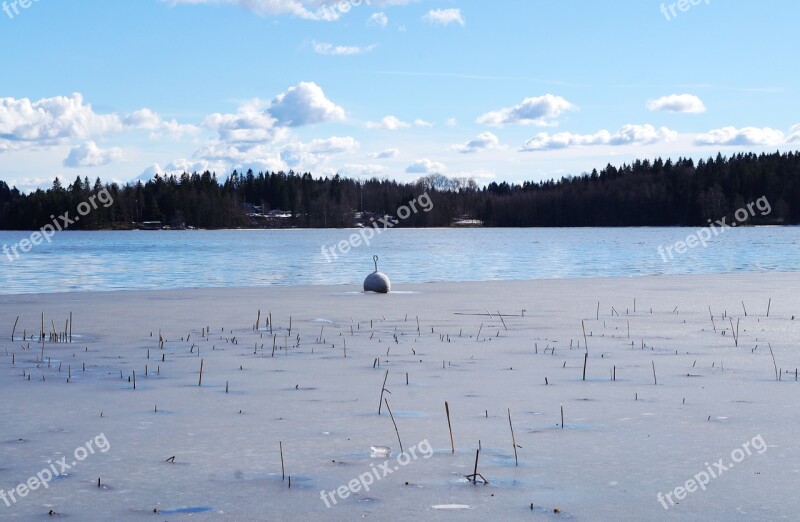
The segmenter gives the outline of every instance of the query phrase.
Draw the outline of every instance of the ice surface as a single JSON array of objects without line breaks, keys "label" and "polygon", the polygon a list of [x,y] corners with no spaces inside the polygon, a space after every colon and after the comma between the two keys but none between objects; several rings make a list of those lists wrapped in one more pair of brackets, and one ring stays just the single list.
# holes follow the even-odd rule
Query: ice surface
[{"label": "ice surface", "polygon": [[[50,510],[69,520],[561,520],[794,520],[800,507],[796,492],[800,470],[800,387],[794,372],[800,365],[800,277],[791,273],[717,276],[675,276],[615,279],[403,285],[388,296],[350,292],[348,287],[316,287],[89,293],[6,297],[0,305],[0,385],[3,391],[0,431],[0,489],[7,492],[64,456],[73,461],[76,449],[102,434],[110,444],[107,452],[96,451],[52,481],[7,507],[0,499],[0,519],[45,520]],[[760,436],[766,445],[666,510],[657,500],[721,459],[730,464],[732,452]],[[73,342],[36,342],[44,312],[45,332],[63,332],[70,310],[73,314]],[[480,440],[478,471],[490,484],[470,484]],[[519,462],[516,466],[507,411],[511,412]],[[371,446],[392,448],[391,456],[372,457]],[[444,401],[448,402],[455,449],[452,453]],[[368,474],[374,477],[368,489],[351,487]],[[585,347],[582,320],[589,348],[584,382]],[[21,317],[12,343],[10,334],[17,315]]]}]

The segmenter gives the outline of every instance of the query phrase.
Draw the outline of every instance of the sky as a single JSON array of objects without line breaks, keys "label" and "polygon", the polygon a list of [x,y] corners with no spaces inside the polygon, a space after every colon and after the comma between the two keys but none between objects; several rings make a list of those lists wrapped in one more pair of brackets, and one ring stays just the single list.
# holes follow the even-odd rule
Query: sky
[{"label": "sky", "polygon": [[747,1],[569,0],[177,0],[0,0],[0,180],[25,191],[50,186],[55,176],[69,184],[78,176],[121,184],[159,174],[211,170],[221,177],[237,170],[310,172],[316,177],[339,174],[355,178],[374,177],[410,181],[429,174],[476,178],[477,183],[538,181],[572,175],[640,159],[690,157],[698,159],[741,152],[787,151],[800,149],[796,28],[800,4],[794,0]]}]

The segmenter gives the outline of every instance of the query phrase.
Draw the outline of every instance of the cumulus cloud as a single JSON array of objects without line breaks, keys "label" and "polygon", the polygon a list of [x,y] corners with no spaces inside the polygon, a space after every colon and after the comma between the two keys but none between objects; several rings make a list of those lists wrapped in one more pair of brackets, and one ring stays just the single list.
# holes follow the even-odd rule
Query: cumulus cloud
[{"label": "cumulus cloud", "polygon": [[580,146],[605,145],[617,146],[628,145],[646,145],[655,143],[672,141],[677,138],[677,132],[665,127],[657,128],[649,124],[639,125],[627,124],[614,134],[605,129],[593,134],[576,134],[567,132],[552,134],[543,132],[525,142],[519,151],[528,152],[562,149]]},{"label": "cumulus cloud", "polygon": [[346,164],[339,168],[336,172],[344,176],[352,178],[355,177],[374,177],[386,171],[386,167],[381,165],[369,164]]},{"label": "cumulus cloud", "polygon": [[93,140],[87,142],[71,149],[68,156],[63,162],[64,166],[70,168],[85,168],[102,166],[118,160],[122,159],[123,155],[121,148],[100,149]]},{"label": "cumulus cloud", "polygon": [[397,157],[400,153],[399,149],[394,148],[388,149],[378,152],[371,154],[370,157],[377,159],[389,159]]},{"label": "cumulus cloud", "polygon": [[672,94],[648,101],[647,108],[652,111],[659,111],[683,113],[702,113],[706,111],[706,107],[700,98],[694,95],[688,94]]},{"label": "cumulus cloud", "polygon": [[148,167],[139,175],[131,180],[134,183],[138,181],[146,182],[152,179],[157,175],[164,177],[172,175],[176,176],[180,176],[184,173],[201,173],[207,170],[212,171],[215,169],[208,161],[202,160],[192,160],[181,158],[173,161],[162,167],[157,162]]},{"label": "cumulus cloud", "polygon": [[[337,147],[347,150],[359,146],[352,138],[332,138],[328,140],[316,140],[308,144],[296,142],[280,147],[281,143],[287,141],[291,135],[290,128],[344,119],[344,110],[326,98],[321,88],[314,83],[303,82],[275,97],[270,103],[260,99],[254,99],[242,104],[234,114],[215,113],[208,116],[203,123],[203,127],[217,132],[217,137],[208,141],[194,153],[193,158],[199,168],[228,172],[233,169],[248,169],[270,171],[286,170],[299,165],[313,167],[323,162],[329,156],[337,154]],[[154,119],[141,117],[144,122]]]},{"label": "cumulus cloud", "polygon": [[204,127],[218,132],[220,140],[226,142],[256,142],[260,143],[277,141],[288,134],[285,129],[279,127],[276,119],[269,114],[267,104],[261,100],[254,99],[240,106],[235,114],[227,114],[215,113],[208,116],[203,123]]},{"label": "cumulus cloud", "polygon": [[194,153],[193,157],[196,162],[203,166],[203,170],[215,170],[225,174],[233,169],[249,169],[267,171],[276,171],[283,170],[287,167],[277,152],[270,146],[261,144],[243,143],[228,143],[216,141],[207,143]]},{"label": "cumulus cloud", "polygon": [[790,128],[790,133],[787,138],[787,142],[790,143],[800,142],[800,124],[796,124]]},{"label": "cumulus cloud", "polygon": [[443,173],[447,171],[447,166],[440,162],[435,162],[428,159],[422,159],[414,162],[406,168],[406,173],[419,174],[426,174]]},{"label": "cumulus cloud", "polygon": [[123,126],[118,115],[114,114],[101,115],[94,112],[90,104],[85,104],[81,94],[75,93],[70,96],[60,96],[33,101],[27,98],[16,99],[9,97],[0,99],[0,151],[17,150],[30,147],[55,145],[71,140],[83,140],[123,131]]},{"label": "cumulus cloud", "polygon": [[366,127],[372,129],[376,129],[392,131],[398,130],[402,128],[410,128],[410,124],[401,120],[395,116],[389,115],[376,122],[370,121],[366,123]]},{"label": "cumulus cloud", "polygon": [[367,23],[369,25],[374,25],[379,26],[384,29],[388,24],[388,18],[386,14],[382,12],[378,12],[373,14],[368,18]]},{"label": "cumulus cloud", "polygon": [[325,3],[316,9],[311,5],[320,3],[303,0],[160,0],[172,6],[184,4],[191,5],[205,4],[214,5],[235,5],[248,10],[260,16],[276,16],[287,15],[310,20],[336,20],[339,16],[338,10],[329,8]]},{"label": "cumulus cloud", "polygon": [[367,53],[376,48],[376,45],[370,45],[365,47],[353,46],[344,46],[321,42],[313,42],[312,44],[314,51],[318,54],[332,56],[349,56]]},{"label": "cumulus cloud", "polygon": [[[783,144],[787,142],[786,136],[782,131],[766,127],[762,128],[752,127],[745,127],[740,129],[730,126],[717,129],[715,129],[707,133],[697,136],[694,141],[695,145],[724,146],[774,146]],[[796,132],[798,127],[795,126],[791,129]]]},{"label": "cumulus cloud", "polygon": [[651,124],[639,125],[629,124],[624,126],[617,132],[611,136],[609,144],[614,145],[644,145],[656,143],[674,141],[677,137],[677,132],[665,127],[656,128]]},{"label": "cumulus cloud", "polygon": [[344,119],[345,111],[326,98],[321,88],[313,82],[302,82],[278,96],[268,103],[260,99],[253,99],[241,105],[235,114],[227,114],[217,113],[209,115],[203,122],[204,127],[218,132],[220,141],[236,143],[270,143],[288,138],[288,127],[296,127]]},{"label": "cumulus cloud", "polygon": [[477,119],[477,123],[492,126],[500,126],[510,124],[545,126],[555,125],[553,121],[567,111],[577,109],[577,107],[562,97],[546,93],[544,96],[526,98],[522,103],[509,108],[505,108],[485,113]]},{"label": "cumulus cloud", "polygon": [[328,160],[334,156],[355,151],[360,145],[358,141],[351,137],[333,137],[325,139],[315,139],[308,143],[296,142],[285,145],[280,152],[280,157],[285,163],[291,167],[301,167],[308,168],[316,166]]},{"label": "cumulus cloud", "polygon": [[163,120],[159,114],[147,108],[143,108],[133,112],[124,119],[124,124],[127,128],[148,130],[151,131],[151,138],[155,139],[159,138],[163,135],[176,139],[180,139],[185,135],[197,135],[200,131],[199,127],[189,124],[181,124],[174,120],[167,121]]},{"label": "cumulus cloud", "polygon": [[54,179],[38,177],[33,178],[29,177],[25,178],[16,178],[4,180],[8,186],[17,188],[20,192],[27,193],[33,192],[37,189],[51,186]]},{"label": "cumulus cloud", "polygon": [[484,132],[471,140],[461,145],[454,146],[454,149],[461,153],[475,153],[498,148],[500,144],[498,137],[490,132]]},{"label": "cumulus cloud", "polygon": [[273,116],[281,126],[295,127],[345,119],[345,110],[328,99],[320,86],[313,82],[302,82],[274,98],[268,110],[269,114]]},{"label": "cumulus cloud", "polygon": [[422,119],[417,119],[414,121],[414,125],[421,128],[430,128],[434,126],[433,123],[427,121]]},{"label": "cumulus cloud", "polygon": [[454,23],[464,26],[465,22],[460,9],[456,8],[450,8],[446,9],[435,9],[431,10],[421,18],[429,23],[447,26],[448,25]]},{"label": "cumulus cloud", "polygon": [[371,3],[365,0],[349,0],[345,1],[339,0],[160,0],[172,6],[181,5],[233,5],[250,11],[260,16],[269,17],[286,15],[308,20],[323,21],[336,21],[343,15],[362,4],[383,6],[388,5],[405,5],[413,0],[372,0]]}]

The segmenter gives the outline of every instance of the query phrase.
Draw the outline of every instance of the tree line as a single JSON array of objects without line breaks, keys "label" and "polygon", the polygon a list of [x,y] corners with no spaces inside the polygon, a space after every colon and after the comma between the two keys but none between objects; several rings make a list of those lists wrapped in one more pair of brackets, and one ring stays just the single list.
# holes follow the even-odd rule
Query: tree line
[{"label": "tree line", "polygon": [[641,160],[619,166],[607,165],[599,171],[537,182],[511,183],[491,183],[481,188],[472,178],[450,178],[434,173],[410,183],[384,179],[357,180],[336,176],[314,178],[311,173],[234,171],[222,181],[210,172],[155,177],[145,183],[107,184],[79,177],[66,187],[57,177],[51,187],[26,194],[0,181],[0,229],[27,230],[40,228],[102,191],[107,191],[114,204],[101,206],[72,225],[72,229],[130,229],[143,222],[160,222],[166,225],[213,229],[248,227],[341,228],[394,213],[426,191],[433,202],[433,211],[416,213],[397,225],[411,227],[446,227],[465,220],[491,227],[700,226],[729,215],[759,198],[766,197],[772,206],[769,216],[756,215],[752,223],[800,224],[800,152],[776,153],[721,155],[696,162],[688,158]]}]

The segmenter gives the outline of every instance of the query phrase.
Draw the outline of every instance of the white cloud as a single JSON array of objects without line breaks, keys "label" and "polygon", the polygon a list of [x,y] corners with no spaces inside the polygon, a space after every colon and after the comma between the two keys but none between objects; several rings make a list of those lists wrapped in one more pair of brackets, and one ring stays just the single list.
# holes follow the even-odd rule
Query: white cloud
[{"label": "white cloud", "polygon": [[473,178],[476,180],[489,180],[496,179],[496,174],[490,170],[484,169],[477,169],[475,170],[453,173],[448,176],[452,179],[465,179]]},{"label": "white cloud", "polygon": [[800,124],[796,124],[790,128],[790,133],[787,139],[787,143],[791,143],[800,142]]},{"label": "white cloud", "polygon": [[104,166],[114,161],[122,159],[123,155],[122,150],[118,148],[102,149],[98,147],[94,141],[89,141],[71,149],[68,156],[63,162],[64,166],[70,168],[83,168]]},{"label": "white cloud", "polygon": [[551,134],[544,132],[538,134],[533,138],[526,140],[520,150],[526,152],[560,149],[577,146],[604,144],[609,143],[611,134],[606,130],[602,130],[597,133],[590,135],[583,135],[564,132],[551,135]]},{"label": "white cloud", "polygon": [[460,9],[454,8],[447,9],[435,9],[431,10],[421,18],[425,21],[434,24],[444,25],[445,26],[454,23],[464,26],[465,22]]},{"label": "white cloud", "polygon": [[248,10],[260,16],[275,16],[288,15],[310,20],[336,20],[339,16],[338,9],[331,9],[324,3],[317,9],[313,9],[312,4],[319,4],[319,2],[310,2],[306,0],[160,0],[172,6],[184,4],[193,5],[203,4],[216,5],[235,5]]},{"label": "white cloud", "polygon": [[392,131],[398,130],[402,128],[410,128],[410,124],[401,120],[394,116],[390,115],[383,118],[378,122],[369,121],[366,123],[366,127],[372,129],[378,129]]},{"label": "white cloud", "polygon": [[277,120],[267,112],[268,105],[263,100],[255,99],[241,105],[238,109],[236,114],[225,114],[215,113],[208,116],[203,123],[204,127],[218,132],[220,140],[224,142],[245,143],[260,143],[277,141],[287,136],[287,131],[279,126]]},{"label": "white cloud", "polygon": [[414,0],[372,0],[371,4],[365,0],[231,0],[160,0],[172,6],[181,5],[234,5],[265,17],[286,15],[308,20],[323,21],[336,21],[343,15],[362,4],[382,6],[389,5],[405,5]]},{"label": "white cloud", "polygon": [[268,111],[281,126],[295,127],[345,119],[345,110],[327,99],[322,89],[315,82],[302,82],[274,98]]},{"label": "white cloud", "polygon": [[370,157],[377,159],[389,159],[397,157],[400,153],[399,149],[394,148],[388,149],[378,152],[371,154]]},{"label": "white cloud", "polygon": [[309,168],[314,167],[328,160],[334,156],[355,151],[360,145],[358,141],[351,137],[333,137],[326,139],[317,139],[307,143],[296,142],[285,145],[280,152],[280,157],[285,163],[291,167],[298,167]]},{"label": "white cloud", "polygon": [[526,98],[522,103],[510,108],[505,108],[485,113],[477,119],[477,123],[492,126],[500,126],[510,124],[545,126],[555,125],[553,121],[567,111],[577,109],[577,107],[562,97],[546,93],[544,96]]},{"label": "white cloud", "polygon": [[185,135],[195,135],[199,133],[200,129],[194,125],[186,124],[179,124],[176,120],[166,121],[162,119],[160,115],[148,108],[144,108],[133,112],[124,119],[124,123],[126,127],[134,129],[141,129],[151,131],[151,138],[155,139],[160,138],[163,134],[176,139],[180,139]]},{"label": "white cloud", "polygon": [[344,46],[321,42],[314,42],[312,43],[314,51],[318,54],[332,56],[349,56],[367,53],[373,50],[378,46],[374,45],[370,45],[365,47],[353,46]]},{"label": "white cloud", "polygon": [[[728,126],[697,136],[693,142],[697,145],[732,146],[774,146],[783,144],[787,142],[786,136],[782,131],[766,127],[762,128],[750,127],[745,127],[740,129],[730,126]],[[794,126],[791,131],[796,131],[798,126]],[[792,137],[796,136],[792,133]]]},{"label": "white cloud", "polygon": [[700,98],[694,95],[688,94],[673,94],[648,101],[647,108],[652,111],[659,111],[683,113],[702,113],[706,111],[706,107]]},{"label": "white cloud", "polygon": [[432,161],[428,159],[422,159],[414,162],[406,168],[406,173],[421,174],[445,173],[447,171],[447,167],[442,163]]},{"label": "white cloud", "polygon": [[464,144],[460,145],[454,146],[454,150],[466,154],[471,153],[475,153],[498,148],[500,144],[498,137],[490,132],[484,132]]},{"label": "white cloud", "polygon": [[456,118],[452,117],[446,120],[445,125],[448,127],[456,127],[458,124],[458,122]]},{"label": "white cloud", "polygon": [[368,18],[367,23],[369,25],[376,25],[385,28],[388,23],[388,18],[386,14],[382,12],[378,12],[373,14]]},{"label": "white cloud", "polygon": [[208,169],[225,175],[233,169],[245,170],[250,168],[254,170],[271,171],[285,170],[286,166],[279,154],[268,145],[247,143],[228,143],[216,141],[207,143],[192,155],[196,162],[203,166],[203,170]]},{"label": "white cloud", "polygon": [[337,170],[340,175],[351,178],[364,177],[374,177],[386,171],[386,167],[381,165],[369,164],[346,164]]},{"label": "white cloud", "polygon": [[33,101],[27,98],[16,99],[9,97],[0,99],[0,152],[39,146],[51,146],[71,140],[84,140],[122,131],[123,127],[118,115],[114,114],[102,115],[95,113],[90,104],[84,104],[82,95],[77,92],[68,97],[61,96]]},{"label": "white cloud", "polygon": [[16,187],[20,192],[29,193],[41,188],[47,188],[52,186],[53,179],[38,177],[33,178],[28,177],[24,178],[16,178],[5,180],[9,187]]},{"label": "white cloud", "polygon": [[618,146],[627,145],[646,145],[656,143],[674,141],[677,137],[677,132],[665,127],[657,128],[649,124],[639,125],[627,124],[614,134],[606,130],[601,130],[594,134],[575,134],[567,132],[552,134],[543,132],[525,142],[519,150],[525,152],[562,149],[581,146],[604,145]]},{"label": "white cloud", "polygon": [[347,150],[359,147],[353,138],[332,138],[328,140],[315,140],[309,144],[292,143],[280,148],[279,144],[286,141],[291,134],[290,128],[343,119],[345,115],[344,110],[326,98],[321,88],[313,83],[303,82],[289,89],[268,102],[257,98],[242,104],[234,115],[217,113],[208,116],[202,125],[217,132],[219,137],[206,143],[192,155],[200,168],[229,173],[233,168],[272,171],[286,170],[294,166],[314,167],[323,162],[330,156],[337,154],[337,147]]},{"label": "white cloud", "polygon": [[433,123],[427,121],[422,119],[417,119],[414,121],[414,125],[421,128],[430,128],[434,126]]},{"label": "white cloud", "polygon": [[[172,175],[180,177],[184,173],[201,173],[207,170],[212,171],[214,169],[209,162],[203,160],[197,161],[193,161],[183,158],[172,161],[163,167],[157,163],[153,164],[145,169],[141,174],[131,180],[134,183],[138,181],[146,182],[152,179],[157,175],[164,177]],[[227,175],[227,171],[220,171],[226,173]]]},{"label": "white cloud", "polygon": [[665,127],[656,128],[651,124],[639,125],[629,124],[624,126],[616,133],[612,135],[609,144],[614,145],[644,145],[656,143],[674,141],[677,137],[677,132]]}]

